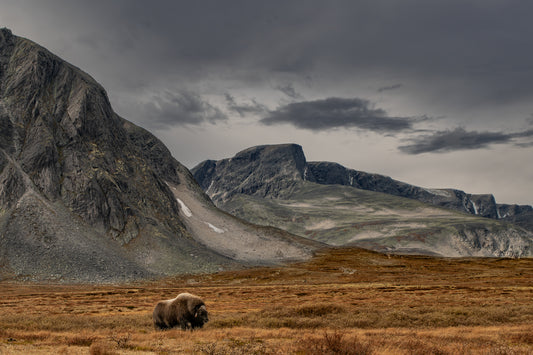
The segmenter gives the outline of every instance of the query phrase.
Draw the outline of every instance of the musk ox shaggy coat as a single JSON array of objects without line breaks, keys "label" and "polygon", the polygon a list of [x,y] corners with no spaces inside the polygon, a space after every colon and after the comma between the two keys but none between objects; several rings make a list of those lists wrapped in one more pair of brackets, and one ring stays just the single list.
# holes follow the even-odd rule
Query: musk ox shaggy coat
[{"label": "musk ox shaggy coat", "polygon": [[183,330],[199,328],[203,327],[204,323],[208,322],[208,314],[203,300],[197,296],[187,293],[181,293],[176,298],[168,300],[160,301],[155,307],[153,314],[153,321],[155,329],[169,329],[179,325]]}]

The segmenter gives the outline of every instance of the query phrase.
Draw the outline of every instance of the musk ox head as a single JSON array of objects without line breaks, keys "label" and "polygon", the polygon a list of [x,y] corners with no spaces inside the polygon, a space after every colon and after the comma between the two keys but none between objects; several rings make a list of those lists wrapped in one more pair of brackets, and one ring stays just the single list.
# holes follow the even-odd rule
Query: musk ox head
[{"label": "musk ox head", "polygon": [[194,323],[196,323],[191,325],[194,327],[200,327],[200,328],[206,323],[209,321],[208,314],[207,310],[205,305],[200,305],[202,306],[197,307],[194,316]]}]

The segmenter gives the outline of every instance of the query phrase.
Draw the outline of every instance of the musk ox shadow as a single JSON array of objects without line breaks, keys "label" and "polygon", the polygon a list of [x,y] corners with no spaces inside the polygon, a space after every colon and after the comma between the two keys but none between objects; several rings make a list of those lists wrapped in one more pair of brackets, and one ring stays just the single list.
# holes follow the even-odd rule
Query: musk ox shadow
[{"label": "musk ox shadow", "polygon": [[202,328],[204,324],[208,322],[208,313],[204,302],[200,297],[187,293],[181,293],[175,298],[158,302],[153,312],[153,318],[154,328],[162,330],[169,329],[179,325],[183,330],[189,329]]}]

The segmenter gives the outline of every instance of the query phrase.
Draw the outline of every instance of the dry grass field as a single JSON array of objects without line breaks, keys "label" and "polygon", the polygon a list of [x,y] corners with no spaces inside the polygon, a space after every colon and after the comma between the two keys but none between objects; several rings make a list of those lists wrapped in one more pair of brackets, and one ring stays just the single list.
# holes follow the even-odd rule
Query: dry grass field
[{"label": "dry grass field", "polygon": [[[276,354],[533,354],[533,259],[453,259],[407,256],[388,256],[358,249],[334,249],[321,253],[309,262],[273,268],[260,268],[205,275],[187,276],[152,282],[123,285],[40,285],[9,282],[0,283],[0,354]],[[188,331],[176,330],[154,331],[151,321],[151,312],[157,301],[174,297],[184,290],[198,295],[205,299],[210,315],[210,321],[202,330]]]}]

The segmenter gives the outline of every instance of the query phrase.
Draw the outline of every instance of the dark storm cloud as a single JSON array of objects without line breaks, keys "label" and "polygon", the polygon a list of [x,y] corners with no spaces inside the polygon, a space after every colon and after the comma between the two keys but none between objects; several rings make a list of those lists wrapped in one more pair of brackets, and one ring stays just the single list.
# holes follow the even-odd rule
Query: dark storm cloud
[{"label": "dark storm cloud", "polygon": [[467,131],[463,128],[457,128],[453,130],[438,131],[432,134],[412,139],[412,144],[400,146],[399,150],[408,154],[439,153],[463,150],[471,150],[485,148],[494,144],[500,144],[513,143],[518,146],[531,146],[531,142],[521,142],[520,138],[528,138],[533,136],[533,130],[515,133],[491,132],[487,132]]},{"label": "dark storm cloud", "polygon": [[236,112],[242,117],[246,116],[248,114],[253,114],[255,115],[264,113],[268,111],[268,108],[264,105],[259,103],[254,99],[251,100],[251,103],[237,103],[234,97],[231,94],[227,93],[225,95],[227,109],[231,111]]},{"label": "dark storm cloud", "polygon": [[309,28],[309,20],[319,16],[319,9],[325,7],[318,3],[298,1],[292,2],[274,1],[266,2],[239,0],[221,1],[211,0],[189,1],[156,1],[147,6],[142,0],[118,0],[110,2],[98,1],[91,2],[51,0],[56,5],[35,3],[33,10],[44,18],[60,18],[60,22],[67,22],[76,29],[72,35],[78,43],[106,56],[118,49],[118,56],[127,57],[126,67],[143,67],[137,75],[154,78],[170,74],[181,76],[190,80],[197,80],[212,72],[218,73],[231,68],[233,74],[244,80],[265,80],[264,74],[270,72],[300,72],[312,66],[313,38],[306,35]]},{"label": "dark storm cloud", "polygon": [[[148,6],[142,0],[118,0],[112,1],[50,0],[45,2],[13,1],[6,0],[1,13],[15,6],[20,12],[19,21],[34,22],[36,40],[68,54],[73,61],[92,73],[99,73],[105,87],[142,87],[150,83],[167,80],[182,80],[184,87],[189,83],[227,74],[239,81],[266,83],[274,74],[305,75],[318,72],[334,79],[354,77],[370,71],[388,73],[423,81],[430,81],[436,89],[440,81],[460,81],[464,89],[455,93],[460,99],[493,105],[529,98],[533,95],[533,47],[527,34],[533,32],[533,2],[517,0],[500,1],[456,0],[427,1],[413,0],[340,0],[329,2],[315,0],[273,1],[249,1],[245,0],[155,1]],[[437,100],[452,100],[436,93]],[[431,87],[423,87],[424,92],[431,92]],[[112,59],[98,62],[94,58]]]},{"label": "dark storm cloud", "polygon": [[[292,84],[274,87],[272,83],[296,82],[312,75],[315,94],[327,80],[330,88],[340,82],[353,89],[329,95],[357,96],[361,87],[380,87],[379,92],[398,89],[400,84],[383,86],[383,82],[402,82],[407,104],[416,99],[456,112],[474,107],[490,108],[529,102],[533,94],[533,48],[529,34],[533,32],[533,2],[518,0],[497,1],[461,0],[422,1],[418,0],[338,0],[331,2],[316,0],[273,1],[218,0],[180,1],[160,0],[149,3],[139,0],[90,1],[71,0],[27,1],[21,0],[4,0],[0,19],[17,34],[29,37],[88,72],[108,90],[112,101],[115,95],[123,97],[132,93],[161,90],[178,85],[184,90],[217,87],[216,93],[233,91],[219,88],[228,81],[243,92],[249,88],[266,87],[281,91],[291,100],[302,100],[303,96]],[[241,115],[255,107],[232,107]],[[377,116],[386,128],[390,118]],[[366,75],[370,76],[371,83],[357,81]],[[336,127],[346,123],[333,121],[329,126]],[[392,120],[392,125],[402,122],[402,118]],[[142,117],[129,117],[141,123]],[[169,111],[162,116],[174,116]],[[27,31],[19,34],[18,27]],[[154,102],[154,111],[160,109]],[[436,114],[448,114],[439,110]]]},{"label": "dark storm cloud", "polygon": [[317,131],[341,128],[355,128],[383,133],[393,133],[411,129],[413,124],[416,120],[412,118],[402,117],[389,117],[383,109],[374,108],[369,101],[357,98],[337,98],[334,97],[320,100],[291,103],[275,110],[268,113],[270,114],[259,121],[266,125],[271,125],[287,123],[294,125],[295,127]]},{"label": "dark storm cloud", "polygon": [[205,100],[198,94],[188,91],[171,92],[167,91],[160,94],[155,94],[150,97],[145,104],[140,105],[139,109],[145,117],[145,121],[150,127],[157,128],[163,128],[178,125],[199,125],[205,123],[216,123],[227,119],[226,115],[217,108]]}]

